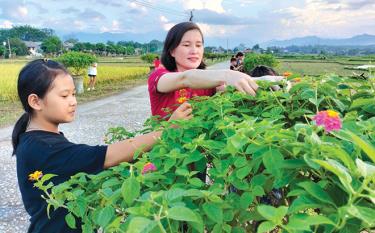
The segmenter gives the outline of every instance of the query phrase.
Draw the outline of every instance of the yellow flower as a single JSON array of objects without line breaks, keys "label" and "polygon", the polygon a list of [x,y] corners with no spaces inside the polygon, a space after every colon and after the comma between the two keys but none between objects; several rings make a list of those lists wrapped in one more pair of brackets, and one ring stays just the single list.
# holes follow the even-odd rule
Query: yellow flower
[{"label": "yellow flower", "polygon": [[338,117],[339,116],[337,112],[332,110],[328,110],[326,111],[329,117]]},{"label": "yellow flower", "polygon": [[177,100],[177,102],[181,104],[185,102],[187,99],[186,97],[179,97]]},{"label": "yellow flower", "polygon": [[298,77],[292,80],[295,82],[300,82],[302,80],[300,79],[302,78]]},{"label": "yellow flower", "polygon": [[44,174],[40,171],[36,171],[33,173],[29,174],[29,180],[34,181],[36,181],[40,179],[43,175]]}]

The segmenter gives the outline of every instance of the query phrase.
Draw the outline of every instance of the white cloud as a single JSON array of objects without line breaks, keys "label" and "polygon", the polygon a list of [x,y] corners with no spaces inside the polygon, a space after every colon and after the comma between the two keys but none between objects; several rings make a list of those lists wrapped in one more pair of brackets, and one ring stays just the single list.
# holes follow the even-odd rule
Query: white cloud
[{"label": "white cloud", "polygon": [[160,15],[160,21],[163,23],[167,23],[169,21],[166,17],[162,15],[161,17]]},{"label": "white cloud", "polygon": [[240,34],[246,26],[240,25],[212,25],[201,23],[197,23],[203,34],[205,38],[208,37],[217,37],[221,38],[231,36],[235,36]]},{"label": "white cloud", "polygon": [[20,17],[26,17],[28,14],[28,8],[24,6],[20,6],[17,8],[17,12]]},{"label": "white cloud", "polygon": [[224,13],[225,11],[222,5],[222,0],[187,0],[183,2],[183,5],[184,9],[189,9],[189,10],[193,9],[200,10],[205,9],[213,11],[219,13]]},{"label": "white cloud", "polygon": [[164,23],[162,26],[165,31],[169,31],[175,24],[176,23]]},{"label": "white cloud", "polygon": [[[285,27],[280,34],[289,37],[312,35],[315,35],[327,37],[337,37],[350,36],[354,33],[364,33],[363,28],[359,25],[365,25],[375,21],[375,5],[368,5],[367,7],[360,10],[351,7],[353,3],[349,1],[333,1],[329,2],[326,0],[306,0],[306,4],[301,8],[293,6],[273,12],[278,13],[286,14],[285,17],[279,18],[280,24]],[[372,33],[374,33],[375,29],[372,29]]]},{"label": "white cloud", "polygon": [[130,2],[128,5],[130,9],[130,12],[136,13],[140,13],[145,14],[148,12],[146,7],[135,3],[136,2]]},{"label": "white cloud", "polygon": [[120,31],[121,29],[120,30],[120,25],[119,21],[115,20],[113,20],[112,23],[112,30],[115,31]]},{"label": "white cloud", "polygon": [[74,20],[73,24],[75,27],[76,28],[80,30],[84,29],[85,27],[86,29],[86,25],[83,21],[79,20]]},{"label": "white cloud", "polygon": [[11,21],[7,20],[5,20],[1,25],[0,23],[0,28],[8,29],[12,28],[13,24]]}]

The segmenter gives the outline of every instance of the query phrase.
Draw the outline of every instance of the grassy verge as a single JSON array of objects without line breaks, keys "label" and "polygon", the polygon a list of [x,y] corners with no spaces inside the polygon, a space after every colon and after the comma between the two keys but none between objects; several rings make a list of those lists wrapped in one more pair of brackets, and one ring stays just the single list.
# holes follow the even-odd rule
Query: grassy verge
[{"label": "grassy verge", "polygon": [[[86,92],[76,97],[79,105],[80,104],[95,100],[117,94],[124,91],[142,84],[146,84],[147,79],[146,75],[137,77],[116,82],[117,83],[104,83],[99,86],[95,91]],[[8,126],[13,125],[23,112],[22,107],[19,101],[14,102],[8,101],[2,101],[0,104],[0,127],[4,127]]]}]

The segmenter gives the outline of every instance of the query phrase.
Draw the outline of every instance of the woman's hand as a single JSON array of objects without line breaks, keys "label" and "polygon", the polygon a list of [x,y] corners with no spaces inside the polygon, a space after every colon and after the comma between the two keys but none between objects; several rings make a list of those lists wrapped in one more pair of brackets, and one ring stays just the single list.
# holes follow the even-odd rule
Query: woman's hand
[{"label": "woman's hand", "polygon": [[234,86],[238,91],[255,96],[256,95],[256,91],[258,88],[258,86],[254,80],[248,75],[244,73],[236,71],[229,70],[226,72],[228,72],[225,85],[229,85]]},{"label": "woman's hand", "polygon": [[169,121],[172,120],[189,119],[191,119],[193,117],[192,112],[192,108],[190,104],[186,102],[182,104],[172,113],[172,114],[169,120]]}]

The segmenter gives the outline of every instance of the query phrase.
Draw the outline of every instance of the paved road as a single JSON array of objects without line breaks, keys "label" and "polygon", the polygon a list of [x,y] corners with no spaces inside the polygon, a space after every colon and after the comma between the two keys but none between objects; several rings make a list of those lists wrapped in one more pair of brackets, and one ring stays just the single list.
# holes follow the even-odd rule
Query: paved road
[{"label": "paved road", "polygon": [[[142,85],[118,95],[95,101],[78,106],[76,118],[72,123],[61,125],[60,129],[65,135],[70,140],[77,143],[83,143],[92,145],[103,144],[103,138],[108,128],[115,126],[124,126],[129,130],[141,129],[144,121],[150,116],[150,107],[147,89],[147,85]],[[12,151],[11,144],[11,135],[12,127],[0,128],[0,189],[2,193],[0,200],[0,233],[21,233],[27,231],[28,223],[28,216],[24,209],[18,187],[16,175],[16,162],[15,158],[10,156]],[[230,66],[228,62],[222,62],[208,68],[211,69],[226,69]]]}]

